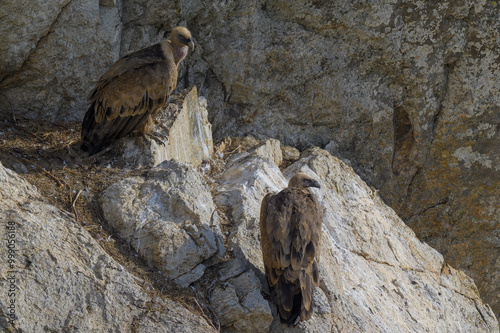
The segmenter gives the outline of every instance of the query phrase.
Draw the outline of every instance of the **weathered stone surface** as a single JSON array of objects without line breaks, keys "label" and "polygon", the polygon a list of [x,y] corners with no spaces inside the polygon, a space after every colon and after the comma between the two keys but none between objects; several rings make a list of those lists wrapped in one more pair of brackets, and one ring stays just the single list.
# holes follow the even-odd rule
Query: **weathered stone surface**
[{"label": "weathered stone surface", "polygon": [[251,146],[251,148],[241,153],[229,157],[227,163],[228,165],[235,164],[244,159],[250,155],[259,156],[263,158],[274,162],[278,166],[282,163],[283,159],[283,155],[280,146],[280,141],[273,139],[265,140],[264,142],[260,142],[252,137],[251,136],[243,138],[242,144]]},{"label": "weathered stone surface", "polygon": [[149,263],[157,268],[169,279],[173,279],[182,286],[186,286],[201,277],[207,263],[221,255],[225,252],[219,225],[219,219],[209,190],[201,174],[184,164],[172,160],[163,163],[153,169],[144,177],[127,178],[109,187],[104,193],[101,200],[105,218],[121,237],[129,242],[134,249]]},{"label": "weathered stone surface", "polygon": [[288,160],[296,161],[297,160],[300,158],[300,151],[297,149],[293,147],[289,146],[281,146],[281,148],[283,159]]},{"label": "weathered stone surface", "polygon": [[82,120],[86,107],[86,98],[95,82],[105,70],[118,58],[122,27],[119,7],[101,7],[97,1],[83,2],[52,0],[50,1],[11,1],[3,2],[0,11],[1,22],[0,27],[0,35],[3,41],[0,47],[0,90],[4,93],[0,100],[0,109],[11,114],[11,107],[15,114],[35,118],[44,118],[74,120]]},{"label": "weathered stone surface", "polygon": [[190,163],[195,167],[200,165],[204,161],[209,159],[213,154],[214,149],[213,146],[211,125],[208,121],[207,106],[207,102],[206,98],[198,96],[196,87],[192,87],[178,95],[174,96],[175,101],[171,103],[160,112],[156,119],[156,123],[161,125],[156,127],[153,131],[165,137],[163,145],[151,139],[144,140],[142,137],[134,138],[127,138],[122,140],[122,145],[123,155],[127,162],[136,165],[151,165],[155,166],[167,160],[174,159],[180,162],[185,162]]},{"label": "weathered stone surface", "polygon": [[223,327],[225,332],[264,332],[268,331],[269,326],[273,319],[268,302],[264,300],[261,294],[261,284],[253,272],[248,270],[236,276],[227,280],[221,285],[215,288],[211,296],[211,302]]},{"label": "weathered stone surface", "polygon": [[281,165],[283,159],[282,152],[280,148],[280,142],[275,139],[269,139],[252,149],[247,153],[254,154],[270,160],[274,162],[277,166]]},{"label": "weathered stone surface", "polygon": [[[473,281],[463,273],[448,266],[438,252],[416,238],[414,232],[404,224],[391,208],[387,207],[373,190],[364,183],[349,166],[322,150],[316,149],[308,152],[297,162],[286,169],[283,176],[274,163],[252,154],[232,165],[221,177],[220,190],[216,197],[216,202],[231,209],[231,216],[234,224],[229,239],[239,260],[247,261],[263,279],[260,251],[252,251],[259,243],[258,219],[260,207],[260,201],[266,192],[278,190],[285,186],[285,180],[298,172],[304,172],[319,179],[323,188],[317,192],[323,207],[324,222],[320,265],[322,282],[315,294],[317,305],[312,319],[293,328],[283,327],[276,319],[271,326],[271,332],[421,332],[425,331],[442,332],[498,332],[498,323],[490,307],[482,303]],[[235,300],[234,307],[241,306]],[[226,311],[230,311],[231,306],[227,305]],[[273,308],[273,316],[278,316]]]},{"label": "weathered stone surface", "polygon": [[[325,225],[328,232],[328,242],[333,249],[322,263],[328,272],[341,268],[347,274],[341,280],[344,292],[336,295],[325,278],[326,294],[348,299],[349,311],[353,305],[363,310],[360,316],[365,318],[371,325],[376,324],[378,331],[410,331],[419,332],[428,330],[445,332],[456,331],[466,332],[473,331],[498,332],[498,323],[490,307],[483,304],[473,281],[462,272],[450,267],[438,252],[416,238],[414,232],[403,223],[393,210],[386,206],[374,191],[365,184],[353,173],[352,169],[323,151],[317,149],[284,172],[287,178],[298,171],[307,172],[313,171],[322,181],[321,199],[325,204]],[[390,306],[394,312],[382,323],[377,323],[380,315],[370,316],[373,309],[384,309],[386,315]],[[352,323],[348,323],[340,331],[349,331]],[[370,293],[379,294],[378,298],[369,296]],[[344,198],[339,201],[339,195]]]},{"label": "weathered stone surface", "polygon": [[[17,330],[25,332],[41,332],[45,331],[60,332],[131,332],[133,327],[140,332],[211,332],[215,331],[201,318],[194,315],[178,303],[170,300],[152,299],[135,283],[133,276],[106,254],[96,241],[70,217],[46,202],[35,188],[0,164],[0,220],[1,224],[0,233],[2,241],[0,252],[2,263],[0,267],[0,328],[2,332],[9,331],[8,318],[8,305],[14,299]],[[7,235],[15,241],[15,254],[11,268],[7,261]],[[9,296],[8,290],[14,281],[13,297]],[[15,225],[15,230],[5,227]]]},{"label": "weathered stone surface", "polygon": [[217,205],[229,207],[231,219],[235,224],[228,236],[228,241],[236,256],[243,260],[247,260],[255,266],[263,269],[261,261],[259,218],[260,207],[262,199],[266,193],[278,190],[285,187],[286,183],[277,166],[271,161],[255,155],[249,155],[227,169],[222,176],[219,182],[219,189],[214,199]]}]

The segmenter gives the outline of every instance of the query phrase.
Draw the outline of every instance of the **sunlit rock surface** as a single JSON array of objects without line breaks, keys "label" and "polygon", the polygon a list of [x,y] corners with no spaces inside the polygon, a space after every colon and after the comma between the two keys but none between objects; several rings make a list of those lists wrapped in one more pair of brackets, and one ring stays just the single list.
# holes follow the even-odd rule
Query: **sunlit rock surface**
[{"label": "sunlit rock surface", "polygon": [[201,174],[185,164],[171,160],[163,163],[149,172],[146,177],[127,178],[111,186],[105,191],[101,200],[105,218],[121,237],[127,241],[139,254],[163,273],[167,279],[171,279],[185,287],[202,276],[208,263],[213,264],[225,251],[219,224],[219,219],[208,188]]},{"label": "sunlit rock surface", "polygon": [[157,42],[176,25],[186,25],[193,33],[197,49],[180,65],[178,91],[195,84],[202,95],[207,97],[209,118],[213,124],[216,141],[228,135],[279,139],[281,144],[302,148],[313,145],[327,148],[352,166],[413,229],[419,238],[440,251],[449,263],[474,278],[482,296],[500,317],[500,239],[499,118],[500,102],[498,70],[499,7],[496,1],[395,1],[377,2],[277,0],[237,1],[181,1],[163,3],[144,0],[104,0],[86,3],[66,1],[8,1],[0,5],[0,110],[4,115],[57,120],[81,120],[87,108],[85,98],[102,73],[121,56]]}]

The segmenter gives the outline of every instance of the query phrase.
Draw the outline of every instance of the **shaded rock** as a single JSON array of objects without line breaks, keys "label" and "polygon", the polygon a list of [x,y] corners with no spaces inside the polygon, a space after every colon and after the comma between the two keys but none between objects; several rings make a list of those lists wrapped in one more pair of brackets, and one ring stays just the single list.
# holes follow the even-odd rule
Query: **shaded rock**
[{"label": "shaded rock", "polygon": [[8,1],[3,3],[0,10],[1,23],[0,28],[0,35],[3,41],[0,47],[0,89],[3,93],[0,103],[0,110],[10,113],[12,107],[14,114],[34,118],[43,118],[73,120],[81,120],[86,110],[86,98],[95,83],[106,69],[118,58],[122,31],[121,14],[119,7],[99,6],[99,2],[78,2],[59,0],[45,1],[28,1],[22,2]]},{"label": "shaded rock", "polygon": [[[37,190],[10,170],[6,169],[0,164],[0,220],[2,224],[0,231],[2,239],[15,239],[15,253],[10,266],[5,263],[0,266],[0,287],[6,291],[14,284],[13,293],[4,292],[0,293],[0,327],[4,332],[14,328],[8,324],[10,311],[7,305],[14,304],[16,318],[14,322],[17,329],[24,332],[60,331],[81,332],[130,332],[133,328],[141,332],[211,332],[215,331],[204,320],[193,314],[175,301],[169,300],[151,299],[135,282],[133,276],[111,258],[92,237],[69,216],[46,202]],[[7,246],[1,246],[0,251],[2,258],[8,258]]]},{"label": "shaded rock", "polygon": [[[402,222],[392,209],[386,206],[376,193],[359,178],[350,167],[320,148],[306,152],[301,159],[286,169],[283,176],[274,164],[253,155],[231,166],[222,176],[216,202],[231,209],[232,218],[235,224],[229,237],[237,257],[250,263],[262,275],[261,253],[250,250],[258,244],[258,222],[261,199],[267,191],[277,191],[285,186],[285,179],[298,172],[303,172],[320,180],[322,187],[320,191],[314,189],[323,207],[323,220],[322,251],[320,261],[320,287],[315,294],[316,305],[312,319],[294,328],[283,327],[276,320],[271,327],[272,331],[294,332],[320,332],[324,331],[345,332],[420,332],[424,331],[443,332],[498,332],[498,323],[490,307],[482,302],[473,281],[463,273],[448,266],[438,252],[416,238],[414,232]],[[273,310],[274,318],[278,314]]]},{"label": "shaded rock", "polygon": [[246,271],[235,277],[230,279],[220,286],[215,288],[211,296],[211,302],[222,325],[225,332],[267,332],[272,321],[272,317],[268,302],[264,300],[261,294],[261,284],[255,275],[253,271]]},{"label": "shaded rock", "polygon": [[111,186],[104,192],[101,201],[105,218],[121,237],[127,241],[146,261],[164,273],[167,278],[173,279],[184,287],[201,277],[207,264],[211,263],[225,251],[219,226],[219,219],[209,190],[201,174],[184,164],[171,160],[163,163],[150,171],[146,177],[127,178]]},{"label": "shaded rock", "polygon": [[[193,23],[205,38],[200,39],[209,78],[213,73],[218,79],[199,87],[206,96],[222,96],[212,99],[210,108],[215,140],[230,136],[252,135],[259,140],[274,138],[302,150],[312,145],[323,147],[333,139],[336,145],[333,153],[351,164],[363,179],[379,190],[384,200],[416,231],[418,236],[440,251],[448,261],[474,278],[482,295],[500,318],[500,270],[497,259],[500,255],[499,221],[500,193],[498,165],[500,165],[499,95],[497,32],[500,28],[497,3],[466,1],[425,2],[403,1],[365,3],[361,6],[349,1],[273,1],[230,2],[224,9],[214,2]],[[210,23],[224,21],[224,28]]]},{"label": "shaded rock", "polygon": [[155,166],[166,160],[174,159],[180,162],[185,162],[190,163],[195,167],[201,164],[202,161],[207,160],[213,155],[213,147],[211,125],[208,121],[207,116],[207,100],[203,97],[198,97],[197,88],[193,87],[188,90],[184,91],[179,95],[174,97],[174,102],[170,104],[161,111],[155,120],[162,126],[156,126],[155,132],[165,137],[163,145],[152,139],[145,140],[141,137],[137,138],[126,139],[122,140],[123,150],[122,154],[129,163],[137,165],[151,165]]},{"label": "shaded rock", "polygon": [[222,266],[219,272],[219,280],[224,282],[225,281],[244,272],[247,268],[247,266],[245,262],[241,260],[237,259],[231,259],[233,260],[226,261]]},{"label": "shaded rock", "polygon": [[214,309],[218,316],[221,326],[225,327],[231,325],[241,318],[244,311],[240,304],[237,296],[234,287],[230,285],[216,287],[212,293],[211,297],[211,301],[213,305]]}]

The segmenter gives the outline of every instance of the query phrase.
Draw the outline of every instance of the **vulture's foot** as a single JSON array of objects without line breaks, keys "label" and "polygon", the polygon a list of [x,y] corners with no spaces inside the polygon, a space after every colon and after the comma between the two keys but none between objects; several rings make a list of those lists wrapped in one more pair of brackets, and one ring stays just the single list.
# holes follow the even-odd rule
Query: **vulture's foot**
[{"label": "vulture's foot", "polygon": [[160,122],[155,124],[161,128],[161,129],[165,130],[166,133],[169,133],[170,129],[171,128],[169,128],[165,125],[162,123]]}]

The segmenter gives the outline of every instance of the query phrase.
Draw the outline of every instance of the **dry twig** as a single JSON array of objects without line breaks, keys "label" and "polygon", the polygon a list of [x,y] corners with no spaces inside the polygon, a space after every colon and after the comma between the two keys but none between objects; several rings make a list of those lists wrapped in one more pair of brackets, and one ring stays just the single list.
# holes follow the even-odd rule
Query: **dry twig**
[{"label": "dry twig", "polygon": [[108,146],[108,147],[97,153],[93,155],[91,155],[83,159],[87,160],[94,160],[103,155],[112,149],[112,146]]},{"label": "dry twig", "polygon": [[218,331],[216,332],[220,332],[220,324],[217,318],[218,317],[215,317],[217,321],[217,327],[214,325],[210,319],[205,313],[196,298],[195,296],[194,298],[193,298],[196,304],[201,312],[203,316],[212,327]]},{"label": "dry twig", "polygon": [[57,181],[59,186],[61,187],[65,185],[65,182],[59,179],[51,173],[47,171],[43,168],[36,164],[30,160],[26,158],[22,158],[26,161],[39,169],[47,175]]},{"label": "dry twig", "polygon": [[77,211],[75,205],[75,204],[83,190],[80,189],[72,203],[72,208],[75,218],[75,220],[78,224],[78,216]]}]

